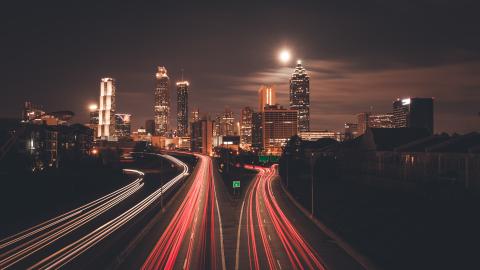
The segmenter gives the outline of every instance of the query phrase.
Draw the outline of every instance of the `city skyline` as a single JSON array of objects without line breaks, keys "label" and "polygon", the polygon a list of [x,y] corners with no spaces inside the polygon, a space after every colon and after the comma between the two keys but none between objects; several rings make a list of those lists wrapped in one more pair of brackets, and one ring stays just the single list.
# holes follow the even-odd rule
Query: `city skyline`
[{"label": "city skyline", "polygon": [[209,2],[163,1],[134,3],[110,2],[5,2],[0,10],[2,41],[0,45],[0,172],[3,192],[0,197],[0,269],[212,269],[286,270],[291,269],[345,270],[410,269],[480,269],[476,246],[480,237],[480,105],[480,1],[396,0],[295,1]]},{"label": "city skyline", "polygon": [[[360,12],[354,12],[352,7],[304,4],[297,7],[302,15],[295,14],[286,20],[275,19],[270,22],[262,21],[262,27],[255,29],[267,9],[274,18],[284,18],[290,7],[281,3],[275,8],[263,4],[247,15],[210,5],[208,10],[186,9],[180,27],[188,33],[195,33],[200,29],[216,37],[210,41],[202,40],[193,51],[185,39],[198,38],[197,35],[179,35],[166,28],[156,29],[151,26],[150,20],[160,20],[154,16],[157,6],[137,7],[143,16],[128,27],[124,27],[122,16],[129,13],[121,6],[115,7],[118,12],[108,13],[109,24],[96,12],[82,13],[65,6],[58,6],[56,10],[65,11],[25,17],[30,13],[12,5],[11,14],[24,19],[6,42],[4,51],[18,58],[7,57],[2,65],[5,99],[11,101],[0,108],[0,114],[5,117],[21,117],[21,105],[26,99],[54,110],[68,109],[75,112],[74,122],[88,122],[88,104],[97,101],[97,81],[104,76],[116,78],[120,90],[117,97],[119,109],[132,114],[133,129],[143,126],[146,120],[151,118],[152,90],[153,86],[152,71],[160,64],[169,69],[173,81],[179,80],[181,68],[187,70],[189,79],[196,89],[190,97],[192,106],[212,115],[221,114],[223,107],[214,106],[219,103],[228,105],[237,116],[244,105],[256,108],[257,101],[255,93],[262,84],[275,84],[278,103],[288,106],[288,81],[296,60],[301,59],[310,77],[311,129],[342,130],[344,122],[353,122],[356,114],[372,107],[379,112],[389,111],[392,99],[408,97],[435,97],[435,132],[464,132],[473,131],[478,124],[479,79],[473,71],[480,68],[478,29],[474,27],[477,18],[472,16],[473,5],[454,5],[423,3],[411,9],[409,4],[385,5],[371,2],[355,8]],[[36,39],[34,48],[26,44],[29,36],[42,36],[42,29],[53,25],[58,16],[64,20],[64,26],[50,29],[52,36]],[[277,55],[280,48],[291,49],[292,59],[288,65],[278,64]],[[232,22],[241,18],[249,23],[243,25],[249,34],[243,37],[230,35],[239,27]],[[96,45],[88,42],[113,29],[118,29],[118,35],[108,35],[111,40],[99,39]],[[123,41],[124,36],[134,36],[132,40],[145,39],[144,46]],[[337,26],[346,36],[338,36],[323,25]],[[100,27],[94,28],[76,24],[84,18]],[[79,45],[66,40],[72,35],[82,37],[84,41]],[[21,79],[27,68],[37,72],[29,73],[31,80]],[[160,30],[172,38],[160,40],[156,37]],[[166,5],[165,10],[177,10],[177,6]],[[175,16],[168,15],[164,21],[170,23]],[[222,14],[231,14],[233,20],[226,20]],[[425,13],[429,13],[429,23],[422,19]],[[219,42],[225,36],[231,37],[227,43]],[[30,28],[33,20],[38,23],[38,28]],[[72,69],[68,63],[63,58],[76,63]],[[458,36],[459,29],[470,34]],[[173,101],[171,112],[177,111]],[[377,35],[366,30],[374,28]],[[170,123],[176,123],[171,113]],[[305,27],[310,20],[313,27]],[[60,33],[67,38],[59,40]],[[418,40],[406,44],[405,40]],[[164,49],[156,50],[161,43]],[[207,49],[211,54],[202,53]]]}]

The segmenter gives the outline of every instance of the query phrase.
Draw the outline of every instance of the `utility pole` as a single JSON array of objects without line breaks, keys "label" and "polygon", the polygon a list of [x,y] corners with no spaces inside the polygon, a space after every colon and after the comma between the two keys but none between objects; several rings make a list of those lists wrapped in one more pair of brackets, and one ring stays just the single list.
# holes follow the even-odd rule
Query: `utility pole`
[{"label": "utility pole", "polygon": [[289,186],[289,158],[290,158],[288,154],[286,153],[285,157],[286,155],[286,185],[288,189]]},{"label": "utility pole", "polygon": [[162,211],[164,211],[163,202],[164,193],[163,188],[163,180],[162,176],[164,172],[163,171],[163,158],[161,158],[160,161],[160,168],[161,172],[160,177],[160,186],[161,184],[160,191],[161,195],[160,198],[160,202]]},{"label": "utility pole", "polygon": [[311,178],[311,216],[314,217],[314,174],[315,156],[315,152],[314,154],[312,151],[310,160]]}]

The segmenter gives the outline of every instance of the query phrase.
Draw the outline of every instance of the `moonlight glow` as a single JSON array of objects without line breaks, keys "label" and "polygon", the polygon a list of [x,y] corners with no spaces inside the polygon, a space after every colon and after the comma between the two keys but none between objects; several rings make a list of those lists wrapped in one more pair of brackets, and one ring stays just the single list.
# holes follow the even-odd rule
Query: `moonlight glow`
[{"label": "moonlight glow", "polygon": [[288,63],[290,61],[291,57],[291,55],[289,51],[285,49],[283,50],[279,53],[279,60],[283,63]]}]

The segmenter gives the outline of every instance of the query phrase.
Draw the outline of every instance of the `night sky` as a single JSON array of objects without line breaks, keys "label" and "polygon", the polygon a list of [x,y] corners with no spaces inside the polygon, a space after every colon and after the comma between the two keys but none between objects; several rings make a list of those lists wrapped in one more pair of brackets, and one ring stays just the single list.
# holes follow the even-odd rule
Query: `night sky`
[{"label": "night sky", "polygon": [[[190,81],[190,108],[199,107],[201,112],[214,115],[229,106],[238,117],[242,106],[251,106],[257,109],[257,90],[261,84],[272,83],[276,85],[279,103],[288,106],[288,80],[294,65],[284,66],[277,61],[278,50],[289,47],[295,59],[302,59],[311,79],[311,126],[315,129],[341,130],[345,121],[353,121],[356,113],[363,111],[389,112],[394,98],[410,96],[435,97],[435,131],[457,132],[462,133],[478,129],[480,124],[480,5],[472,1],[334,1],[330,3],[318,1],[314,4],[291,1],[284,5],[274,1],[261,4],[243,1],[238,5],[216,4],[144,4],[122,5],[117,3],[89,5],[80,1],[51,4],[46,3],[5,5],[0,9],[1,21],[0,84],[1,94],[0,117],[20,117],[23,101],[28,100],[43,105],[47,111],[71,110],[76,113],[74,122],[86,122],[88,118],[88,104],[98,102],[100,77],[114,77],[117,81],[117,111],[133,114],[133,127],[143,126],[145,120],[153,118],[154,75],[157,65],[166,66],[172,82],[171,95],[173,117],[176,111],[173,83],[179,79],[183,67],[185,79]],[[177,126],[172,116],[172,126]]]}]

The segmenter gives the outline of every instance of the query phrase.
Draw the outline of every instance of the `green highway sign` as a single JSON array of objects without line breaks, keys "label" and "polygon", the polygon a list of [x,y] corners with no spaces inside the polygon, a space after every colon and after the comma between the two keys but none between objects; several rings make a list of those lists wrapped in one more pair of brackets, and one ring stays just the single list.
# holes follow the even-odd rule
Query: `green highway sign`
[{"label": "green highway sign", "polygon": [[280,157],[279,156],[267,155],[259,155],[259,162],[265,163],[270,162],[278,162]]},{"label": "green highway sign", "polygon": [[240,188],[240,181],[233,181],[232,183],[232,187],[235,188]]}]

